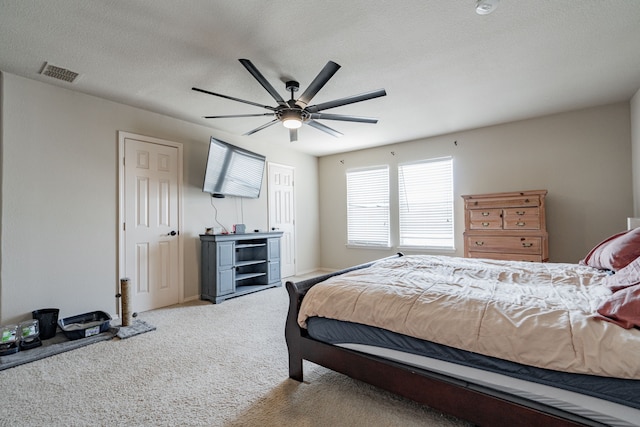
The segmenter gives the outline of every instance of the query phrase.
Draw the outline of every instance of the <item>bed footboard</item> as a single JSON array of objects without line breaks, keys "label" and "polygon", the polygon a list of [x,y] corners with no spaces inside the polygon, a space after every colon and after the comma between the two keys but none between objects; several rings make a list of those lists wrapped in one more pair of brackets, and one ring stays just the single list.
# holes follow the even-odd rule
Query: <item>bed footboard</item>
[{"label": "bed footboard", "polygon": [[[561,427],[576,426],[598,426],[599,424],[561,410],[441,374],[413,367],[389,360],[317,341],[308,336],[307,331],[298,325],[297,318],[301,302],[310,288],[330,277],[350,271],[370,266],[373,263],[367,263],[296,283],[287,280],[286,287],[289,295],[290,303],[285,329],[285,335],[289,355],[289,377],[295,380],[303,382],[303,360],[307,360],[332,370],[426,405],[432,408],[472,422],[479,426],[493,426],[497,425]],[[400,252],[395,256],[404,256]]]},{"label": "bed footboard", "polygon": [[[289,280],[285,284],[289,297],[289,308],[285,328],[285,335],[289,356],[289,374],[290,378],[303,382],[303,376],[302,361],[304,358],[303,351],[303,346],[305,342],[301,338],[308,338],[306,331],[298,326],[297,319],[301,302],[308,290],[316,284],[328,279],[328,278],[351,271],[368,267],[372,265],[375,261],[373,261],[326,274],[295,283]],[[404,255],[400,252],[395,255],[388,258],[396,258]]]}]

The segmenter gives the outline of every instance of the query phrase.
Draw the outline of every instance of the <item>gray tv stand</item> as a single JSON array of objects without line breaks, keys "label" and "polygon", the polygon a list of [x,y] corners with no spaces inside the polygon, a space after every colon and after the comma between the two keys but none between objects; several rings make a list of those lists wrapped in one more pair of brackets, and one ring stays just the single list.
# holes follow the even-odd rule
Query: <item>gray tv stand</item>
[{"label": "gray tv stand", "polygon": [[259,232],[257,233],[205,235],[200,235],[201,245],[201,299],[210,301],[217,304],[227,299],[270,288],[281,286],[280,261],[280,239],[283,232]]}]

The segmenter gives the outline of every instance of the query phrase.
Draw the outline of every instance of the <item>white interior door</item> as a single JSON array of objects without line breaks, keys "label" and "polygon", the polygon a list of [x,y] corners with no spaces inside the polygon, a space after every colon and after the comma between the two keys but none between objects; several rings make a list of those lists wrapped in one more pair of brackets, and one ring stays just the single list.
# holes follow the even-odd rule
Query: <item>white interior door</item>
[{"label": "white interior door", "polygon": [[270,163],[268,165],[268,194],[269,216],[269,228],[284,232],[281,241],[281,274],[283,278],[289,277],[295,275],[296,270],[295,265],[295,225],[294,170],[292,167]]},{"label": "white interior door", "polygon": [[168,145],[159,140],[146,137],[128,135],[121,139],[121,144],[124,152],[121,197],[123,204],[123,217],[121,251],[125,252],[121,260],[121,277],[129,277],[132,291],[132,305],[134,311],[139,312],[179,303],[182,298],[182,292],[180,218],[180,205],[181,147],[177,144]]}]

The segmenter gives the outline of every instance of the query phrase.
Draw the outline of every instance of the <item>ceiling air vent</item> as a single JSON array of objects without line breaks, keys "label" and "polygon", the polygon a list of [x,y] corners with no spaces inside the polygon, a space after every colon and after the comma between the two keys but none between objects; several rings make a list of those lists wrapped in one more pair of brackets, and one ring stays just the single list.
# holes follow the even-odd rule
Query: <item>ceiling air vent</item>
[{"label": "ceiling air vent", "polygon": [[40,74],[53,78],[71,83],[73,83],[79,75],[79,74],[70,70],[52,65],[46,62]]}]

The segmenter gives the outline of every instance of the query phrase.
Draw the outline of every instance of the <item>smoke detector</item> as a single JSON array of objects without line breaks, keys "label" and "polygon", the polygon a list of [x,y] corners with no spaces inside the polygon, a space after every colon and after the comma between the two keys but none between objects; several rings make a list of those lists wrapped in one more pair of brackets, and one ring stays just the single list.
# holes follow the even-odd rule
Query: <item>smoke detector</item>
[{"label": "smoke detector", "polygon": [[487,15],[493,12],[497,7],[500,0],[477,0],[476,7],[476,13],[480,15]]},{"label": "smoke detector", "polygon": [[79,74],[73,71],[60,67],[45,62],[40,74],[46,76],[56,79],[72,83],[78,78]]}]

